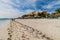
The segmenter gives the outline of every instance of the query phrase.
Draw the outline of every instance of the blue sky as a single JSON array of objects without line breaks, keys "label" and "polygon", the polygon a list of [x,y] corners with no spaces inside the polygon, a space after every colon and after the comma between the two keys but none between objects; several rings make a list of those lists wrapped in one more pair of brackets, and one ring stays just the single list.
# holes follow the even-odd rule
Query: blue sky
[{"label": "blue sky", "polygon": [[0,18],[13,18],[18,17],[28,12],[41,10],[45,10],[49,12],[53,12],[58,8],[60,8],[60,0],[0,0]]}]

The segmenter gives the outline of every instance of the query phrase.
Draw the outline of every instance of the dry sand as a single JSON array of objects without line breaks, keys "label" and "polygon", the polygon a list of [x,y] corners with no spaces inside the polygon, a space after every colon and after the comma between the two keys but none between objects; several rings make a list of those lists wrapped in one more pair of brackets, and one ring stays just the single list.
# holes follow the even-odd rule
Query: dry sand
[{"label": "dry sand", "polygon": [[[17,19],[14,21],[17,21],[21,23],[29,26],[40,31],[44,34],[47,34],[45,35],[55,40],[60,40],[60,19]],[[0,27],[0,39],[5,40],[7,40],[8,36],[8,32],[7,29],[10,25],[9,26],[10,21],[7,21],[5,27]],[[29,40],[39,40],[37,39],[32,39],[32,38]],[[38,39],[41,40],[46,40],[44,39]],[[17,32],[19,32],[18,30]],[[19,33],[18,35],[20,35]],[[15,26],[15,28],[16,28],[16,27]],[[20,33],[21,33],[21,32],[20,31]],[[26,31],[26,33],[27,33],[27,32]]]},{"label": "dry sand", "polygon": [[40,30],[41,31],[48,36],[54,39],[55,40],[60,40],[60,19],[23,19],[25,20],[21,19],[19,20],[15,20],[17,21],[24,24],[34,28]]}]

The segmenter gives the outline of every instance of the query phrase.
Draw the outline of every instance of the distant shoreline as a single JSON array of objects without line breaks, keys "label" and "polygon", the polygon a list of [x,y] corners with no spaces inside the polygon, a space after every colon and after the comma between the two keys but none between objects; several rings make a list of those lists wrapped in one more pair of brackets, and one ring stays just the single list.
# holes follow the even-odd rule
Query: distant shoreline
[{"label": "distant shoreline", "polygon": [[0,20],[9,20],[20,19],[60,19],[60,18],[0,18]]}]

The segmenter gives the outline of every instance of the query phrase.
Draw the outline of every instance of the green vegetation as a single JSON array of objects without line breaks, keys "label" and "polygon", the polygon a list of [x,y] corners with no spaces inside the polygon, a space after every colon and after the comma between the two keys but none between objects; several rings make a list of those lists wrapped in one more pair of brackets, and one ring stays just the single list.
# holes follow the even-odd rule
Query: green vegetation
[{"label": "green vegetation", "polygon": [[56,13],[52,13],[52,18],[58,18],[58,14]]},{"label": "green vegetation", "polygon": [[[31,14],[27,15],[23,15],[22,18],[56,18],[60,17],[60,8],[57,8],[54,13],[49,14],[51,13],[47,13],[47,11],[37,12],[38,13],[32,12]],[[33,15],[33,13],[34,13],[34,14]]]},{"label": "green vegetation", "polygon": [[38,12],[39,13],[37,13],[39,17],[43,18],[44,17],[45,19],[46,15],[46,14]]},{"label": "green vegetation", "polygon": [[58,13],[60,13],[60,8],[57,8],[55,11]]},{"label": "green vegetation", "polygon": [[60,8],[57,8],[55,11],[55,13],[52,13],[53,17],[53,18],[57,18],[60,17]]},{"label": "green vegetation", "polygon": [[40,18],[48,18],[49,16],[49,14],[47,13],[42,12],[42,13],[39,12],[37,13]]},{"label": "green vegetation", "polygon": [[23,15],[22,18],[29,16],[27,15]]}]

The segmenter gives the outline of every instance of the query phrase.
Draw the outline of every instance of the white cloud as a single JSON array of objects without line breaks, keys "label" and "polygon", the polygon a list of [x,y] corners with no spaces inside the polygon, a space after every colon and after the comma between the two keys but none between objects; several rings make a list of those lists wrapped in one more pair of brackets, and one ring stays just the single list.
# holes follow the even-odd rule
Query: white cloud
[{"label": "white cloud", "polygon": [[21,16],[20,15],[21,12],[18,10],[13,8],[10,4],[14,3],[9,0],[0,0],[0,18],[9,18]]},{"label": "white cloud", "polygon": [[34,10],[29,9],[24,12],[27,13],[28,13],[36,11]]},{"label": "white cloud", "polygon": [[56,5],[59,5],[60,4],[60,0],[56,0],[58,1],[54,1],[50,3],[47,3],[49,4],[42,7],[44,8],[51,9],[52,8]]},{"label": "white cloud", "polygon": [[[16,7],[25,7],[25,6],[27,7],[31,5],[32,6],[35,7],[35,2],[36,2],[36,0],[25,0],[24,3],[21,2],[21,0],[15,0],[16,1],[16,3],[12,2],[12,0],[0,0],[0,18],[11,18],[11,17],[18,17],[24,14],[25,13],[20,11],[19,9],[15,8],[13,6],[16,6]],[[30,12],[31,10],[29,10]],[[12,6],[12,5],[14,5]],[[27,11],[26,11],[27,12]]]},{"label": "white cloud", "polygon": [[24,7],[22,8],[26,7],[29,8],[31,6],[35,8],[36,10],[36,3],[35,5],[36,0],[23,0],[25,1],[20,0],[20,4],[19,2],[20,7]]},{"label": "white cloud", "polygon": [[23,13],[19,11],[15,9],[16,10],[12,9],[8,9],[10,10],[7,9],[5,10],[1,10],[0,13],[0,15],[1,13],[0,18],[7,18],[5,17],[10,18],[12,18],[13,16],[13,18],[21,16],[20,13]]},{"label": "white cloud", "polygon": [[45,8],[49,9],[53,7],[53,5],[46,5],[42,7]]}]

